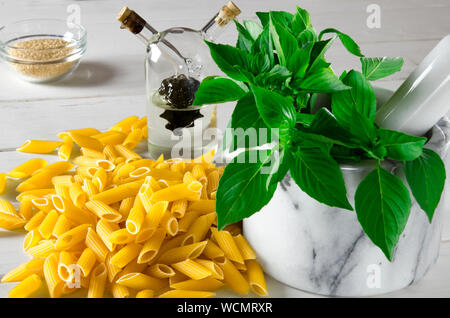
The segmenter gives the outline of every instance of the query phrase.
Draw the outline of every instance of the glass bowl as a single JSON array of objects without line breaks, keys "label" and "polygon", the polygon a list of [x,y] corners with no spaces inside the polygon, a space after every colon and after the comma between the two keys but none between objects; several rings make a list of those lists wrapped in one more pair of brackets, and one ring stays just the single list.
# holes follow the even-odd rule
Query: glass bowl
[{"label": "glass bowl", "polygon": [[0,57],[9,67],[13,73],[25,80],[32,82],[44,82],[55,81],[66,77],[72,73],[79,64],[80,59],[86,50],[87,38],[87,32],[83,27],[77,24],[58,19],[31,19],[19,21],[0,27]]}]

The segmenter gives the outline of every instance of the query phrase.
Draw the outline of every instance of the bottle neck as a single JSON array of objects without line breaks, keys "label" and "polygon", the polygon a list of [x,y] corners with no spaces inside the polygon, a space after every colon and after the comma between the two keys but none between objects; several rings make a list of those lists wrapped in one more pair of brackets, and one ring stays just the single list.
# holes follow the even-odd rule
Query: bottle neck
[{"label": "bottle neck", "polygon": [[232,2],[230,1],[227,5],[223,6],[219,12],[201,29],[201,33],[204,39],[213,42],[219,38],[224,32],[231,23],[232,20],[241,13],[240,9]]},{"label": "bottle neck", "polygon": [[117,19],[122,23],[121,28],[125,29],[126,28],[147,45],[150,40],[154,34],[159,32],[155,29],[140,16],[134,11],[129,9],[128,7],[124,7],[118,15]]}]

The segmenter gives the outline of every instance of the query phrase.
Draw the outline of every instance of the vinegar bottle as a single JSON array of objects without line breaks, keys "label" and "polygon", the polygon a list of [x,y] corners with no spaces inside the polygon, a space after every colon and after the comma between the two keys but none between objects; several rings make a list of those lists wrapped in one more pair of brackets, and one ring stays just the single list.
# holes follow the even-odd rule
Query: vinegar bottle
[{"label": "vinegar bottle", "polygon": [[241,11],[230,1],[200,30],[183,27],[174,27],[159,32],[132,10],[125,8],[119,13],[118,20],[122,23],[122,27],[126,28],[138,37],[146,46],[145,68],[146,80],[148,129],[148,150],[150,155],[155,158],[162,154],[167,158],[196,158],[215,147],[218,141],[216,105],[192,106],[196,91],[204,78],[218,73],[217,66],[213,63],[209,49],[203,40],[214,41],[219,37],[230,23]]}]

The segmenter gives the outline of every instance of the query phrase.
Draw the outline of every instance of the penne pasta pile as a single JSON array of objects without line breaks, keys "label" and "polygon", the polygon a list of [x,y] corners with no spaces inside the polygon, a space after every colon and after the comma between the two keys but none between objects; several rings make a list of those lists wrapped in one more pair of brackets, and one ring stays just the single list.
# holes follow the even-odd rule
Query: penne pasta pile
[{"label": "penne pasta pile", "polygon": [[[17,187],[19,205],[18,210],[7,200],[0,200],[0,227],[9,230],[24,228],[28,233],[24,240],[24,251],[31,256],[30,260],[3,276],[1,283],[19,282],[10,292],[10,297],[30,297],[46,286],[51,297],[59,297],[83,290],[92,298],[111,296],[119,298],[128,297],[194,298],[213,297],[215,291],[225,286],[244,296],[251,290],[258,295],[267,295],[263,270],[257,262],[255,253],[241,233],[240,227],[234,224],[219,232],[216,225],[215,195],[223,168],[216,168],[212,162],[214,151],[194,160],[178,159],[165,160],[162,156],[156,160],[143,158],[133,150],[146,135],[146,119],[133,116],[120,122],[104,133],[92,128],[67,131],[58,135],[62,141],[46,141],[28,140],[18,151],[36,153],[51,153],[57,149],[61,161],[51,164],[42,159],[31,159],[5,174],[0,174],[0,193],[4,190],[7,177],[23,180]],[[81,154],[70,161],[75,144],[79,146]]]}]

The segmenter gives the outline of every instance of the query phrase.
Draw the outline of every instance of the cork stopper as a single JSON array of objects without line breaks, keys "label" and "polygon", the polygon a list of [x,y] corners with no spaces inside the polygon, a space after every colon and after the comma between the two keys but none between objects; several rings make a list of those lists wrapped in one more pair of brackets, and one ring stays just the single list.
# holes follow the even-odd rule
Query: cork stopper
[{"label": "cork stopper", "polygon": [[132,33],[137,34],[141,32],[144,27],[146,23],[144,19],[142,18],[134,11],[125,6],[125,7],[122,8],[117,17],[117,20],[122,23],[121,28],[128,28]]},{"label": "cork stopper", "polygon": [[217,16],[215,19],[216,23],[221,27],[225,26],[226,25],[233,19],[238,16],[241,12],[241,10],[231,1],[229,1],[226,5],[222,7]]}]

